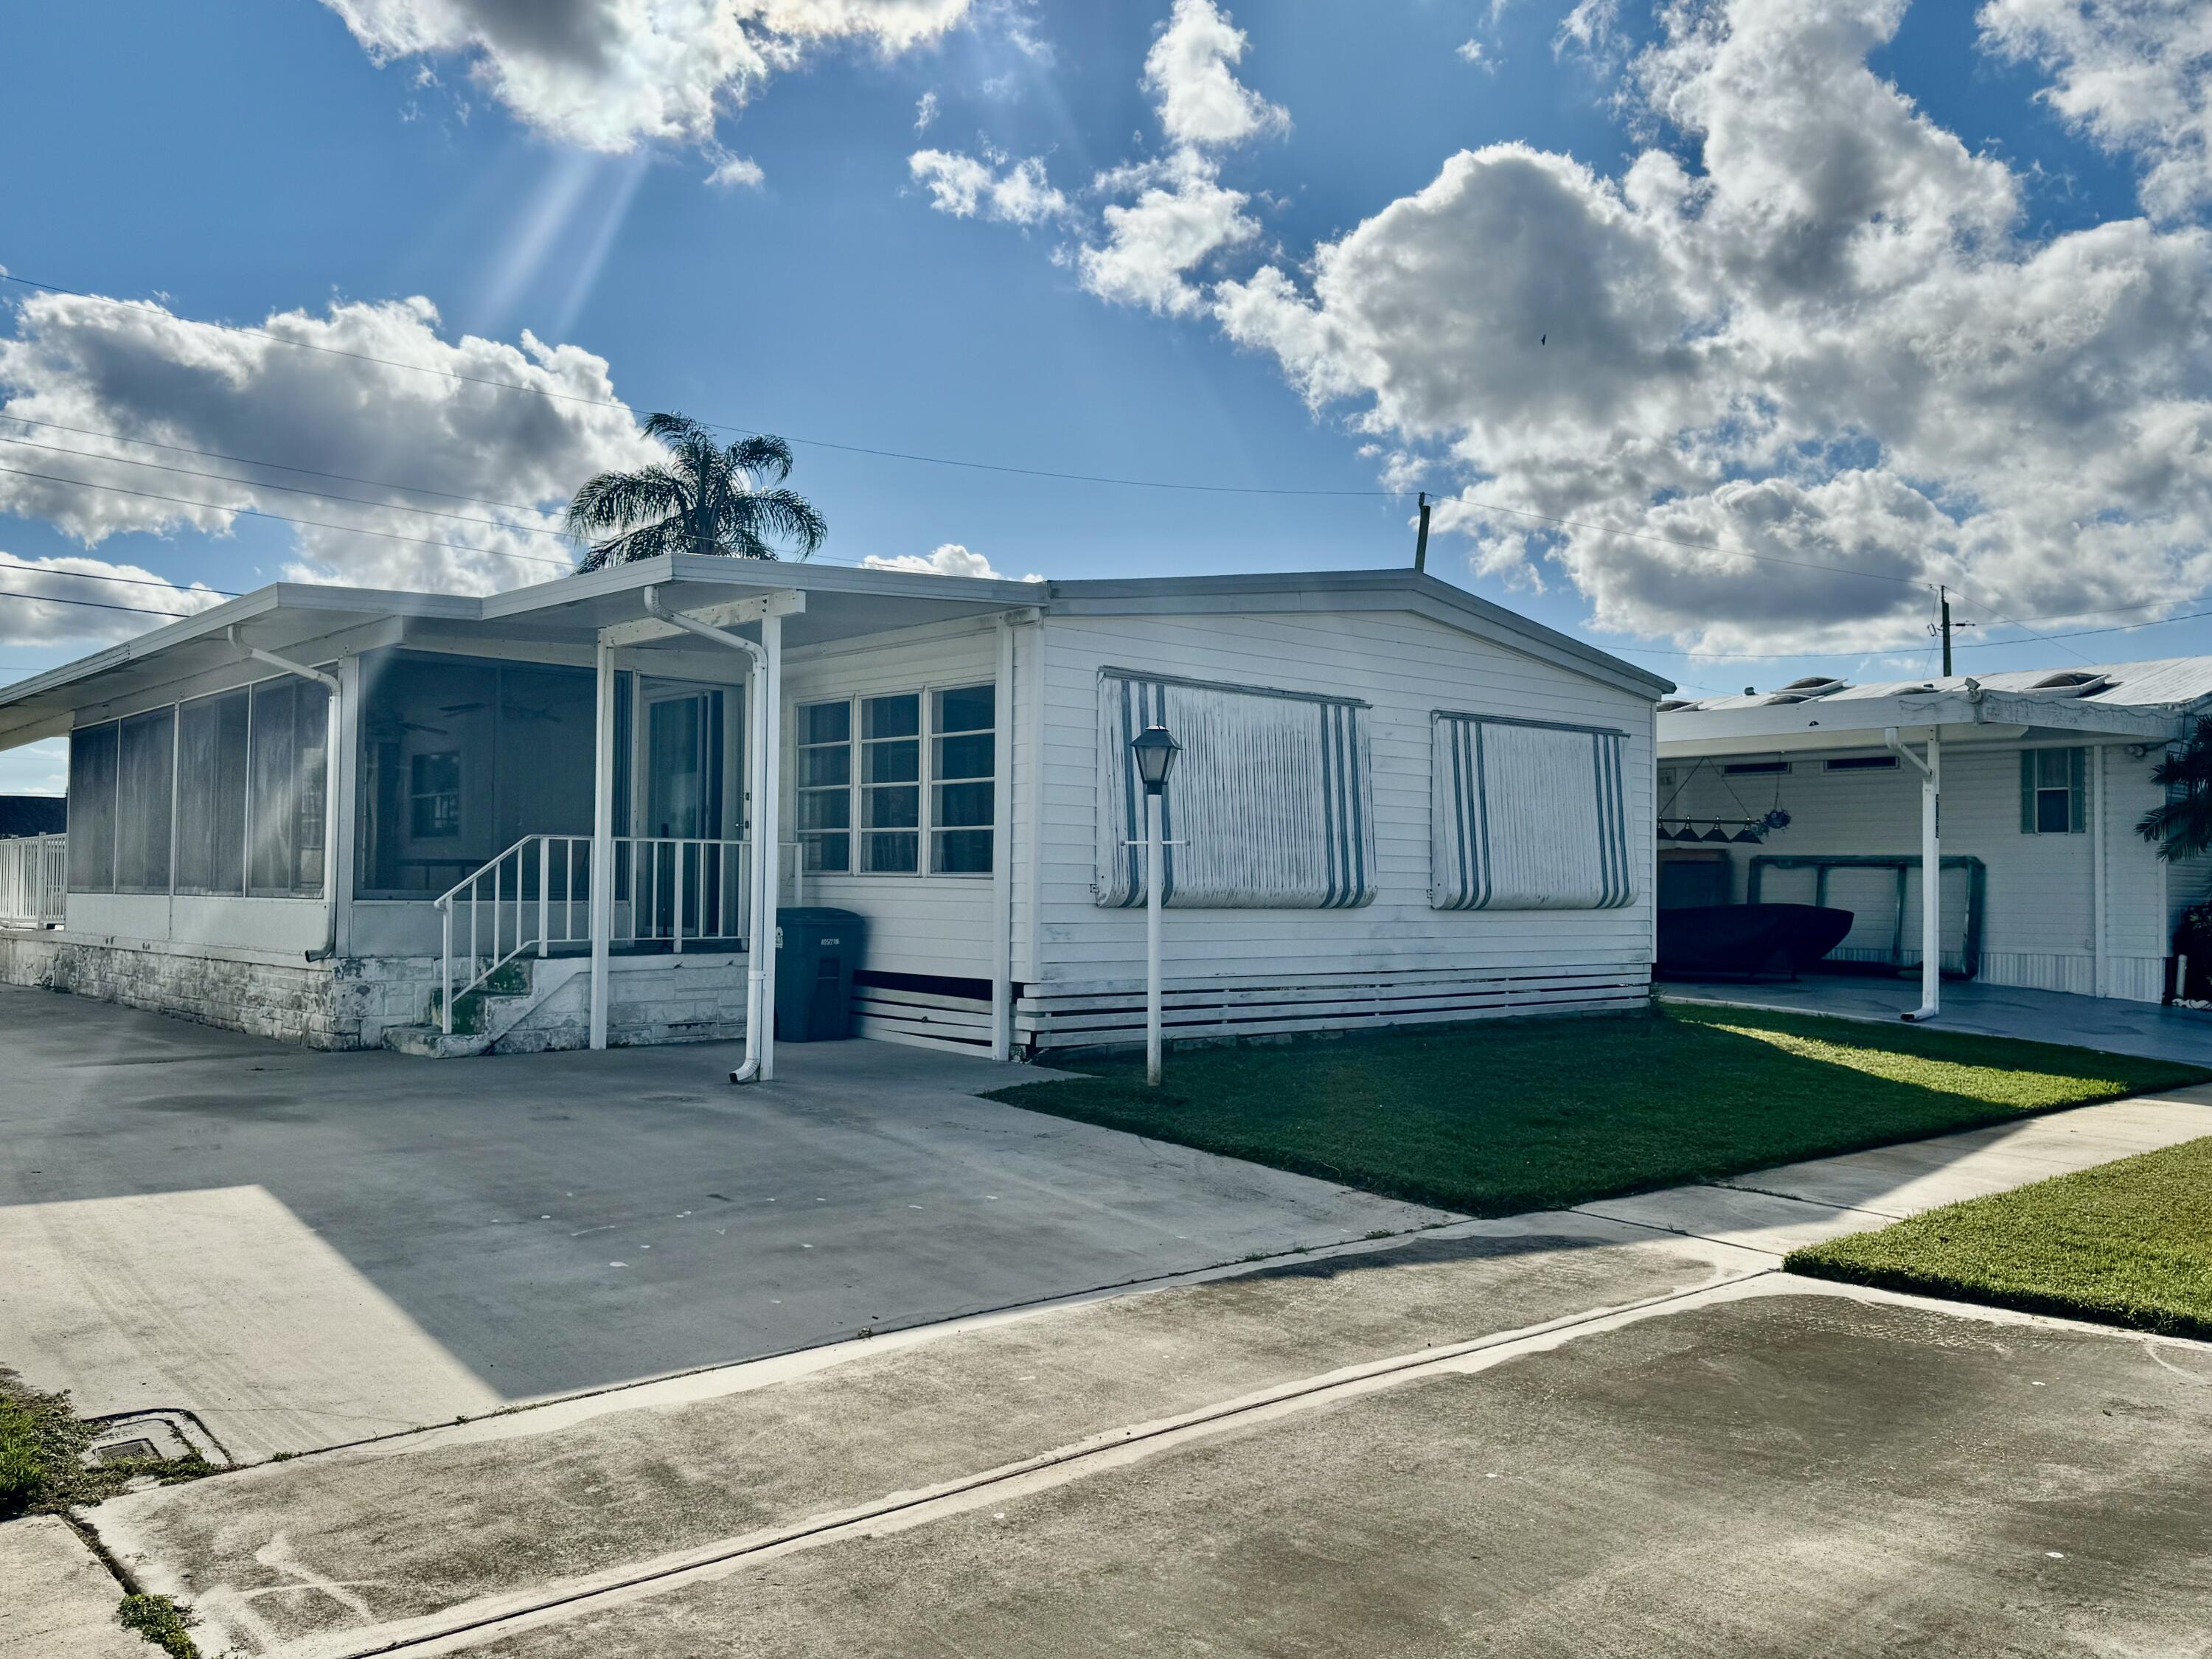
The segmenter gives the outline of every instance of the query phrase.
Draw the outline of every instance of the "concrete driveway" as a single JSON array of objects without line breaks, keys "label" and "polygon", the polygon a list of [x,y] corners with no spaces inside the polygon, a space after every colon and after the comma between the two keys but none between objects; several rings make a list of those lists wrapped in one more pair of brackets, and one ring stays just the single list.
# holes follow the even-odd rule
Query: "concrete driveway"
[{"label": "concrete driveway", "polygon": [[193,1411],[235,1457],[334,1445],[465,1414],[1264,1255],[1423,1227],[1448,1217],[1322,1182],[981,1101],[973,1091],[1036,1074],[957,1056],[862,1042],[783,1048],[776,1084],[739,1091],[726,1084],[731,1051],[712,1045],[449,1061],[306,1051],[101,1003],[0,987],[0,1360],[40,1387],[70,1389],[88,1414],[161,1407]]}]

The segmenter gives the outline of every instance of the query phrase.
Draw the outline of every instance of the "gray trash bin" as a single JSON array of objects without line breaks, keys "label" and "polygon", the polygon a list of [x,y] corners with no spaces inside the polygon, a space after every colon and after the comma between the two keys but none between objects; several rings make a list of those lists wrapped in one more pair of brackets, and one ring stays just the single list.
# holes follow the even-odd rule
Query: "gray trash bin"
[{"label": "gray trash bin", "polygon": [[780,942],[775,961],[775,1038],[781,1043],[844,1039],[850,1035],[854,975],[864,956],[866,927],[865,918],[847,910],[823,908],[781,908],[777,919]]}]

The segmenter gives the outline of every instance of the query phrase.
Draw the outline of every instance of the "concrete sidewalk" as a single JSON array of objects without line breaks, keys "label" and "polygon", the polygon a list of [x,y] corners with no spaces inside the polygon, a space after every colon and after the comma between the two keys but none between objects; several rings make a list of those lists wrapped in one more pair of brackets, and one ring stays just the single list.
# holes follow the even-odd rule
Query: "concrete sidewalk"
[{"label": "concrete sidewalk", "polygon": [[2212,1084],[2165,1095],[2109,1102],[1954,1134],[1755,1171],[1721,1181],[1578,1206],[1579,1212],[1756,1250],[1778,1257],[1802,1246],[1878,1227],[1922,1212],[2212,1134]]}]

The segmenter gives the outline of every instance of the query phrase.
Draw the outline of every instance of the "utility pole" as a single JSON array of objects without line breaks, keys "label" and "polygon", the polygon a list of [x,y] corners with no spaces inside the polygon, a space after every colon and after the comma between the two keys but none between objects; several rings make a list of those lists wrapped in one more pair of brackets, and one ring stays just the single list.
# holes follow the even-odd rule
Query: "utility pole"
[{"label": "utility pole", "polygon": [[1419,494],[1419,524],[1413,568],[1418,573],[1425,572],[1431,520],[1431,501],[1425,492]]},{"label": "utility pole", "polygon": [[1970,621],[1953,621],[1948,597],[1948,587],[1939,585],[1939,623],[1929,627],[1929,633],[1941,639],[1942,673],[1945,678],[1953,676],[1953,635],[1955,630],[1976,626]]}]

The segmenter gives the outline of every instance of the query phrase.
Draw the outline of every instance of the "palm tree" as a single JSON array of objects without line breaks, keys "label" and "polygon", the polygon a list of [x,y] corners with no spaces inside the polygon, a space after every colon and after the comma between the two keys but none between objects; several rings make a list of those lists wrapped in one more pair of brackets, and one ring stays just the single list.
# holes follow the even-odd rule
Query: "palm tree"
[{"label": "palm tree", "polygon": [[2168,859],[2188,857],[2212,851],[2212,716],[2200,717],[2190,736],[2178,749],[2170,750],[2153,771],[2151,781],[2168,789],[2168,800],[2146,812],[2136,826],[2144,839],[2160,844],[2160,856]]},{"label": "palm tree", "polygon": [[806,499],[781,485],[793,465],[791,449],[782,438],[762,433],[720,447],[704,425],[677,413],[654,413],[647,417],[643,430],[671,450],[669,463],[594,477],[576,491],[565,515],[568,534],[592,544],[578,569],[585,573],[665,553],[686,552],[772,560],[780,556],[770,539],[788,542],[803,559],[817,550],[827,536],[826,521]]}]

